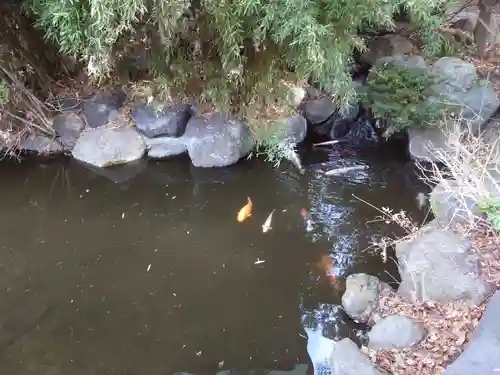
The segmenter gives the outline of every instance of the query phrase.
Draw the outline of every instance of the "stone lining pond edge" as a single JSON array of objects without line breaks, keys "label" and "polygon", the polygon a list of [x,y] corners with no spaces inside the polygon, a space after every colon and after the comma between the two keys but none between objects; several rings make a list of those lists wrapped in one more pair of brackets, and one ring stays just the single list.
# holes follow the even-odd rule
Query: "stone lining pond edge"
[{"label": "stone lining pond edge", "polygon": [[[429,301],[445,303],[460,300],[475,306],[486,303],[486,311],[462,352],[448,367],[443,375],[470,375],[471,373],[492,374],[500,371],[500,331],[498,323],[500,319],[500,289],[482,279],[479,270],[479,259],[469,240],[449,229],[449,212],[455,208],[453,200],[440,200],[441,204],[434,213],[435,218],[419,230],[413,238],[396,244],[396,256],[399,264],[401,281],[396,293],[411,303],[418,303]],[[422,324],[408,317],[395,314],[375,321],[367,335],[367,346],[371,349],[407,349],[419,344],[426,336],[427,332]],[[376,281],[376,277],[363,274],[349,275],[348,279],[357,280],[346,287],[346,291],[342,299],[344,310],[354,319],[360,318],[359,310],[371,315],[376,309],[379,297],[377,293],[382,289]],[[387,374],[374,363],[363,361],[364,366],[362,372],[353,372],[346,369],[345,358],[351,356],[369,358],[355,345],[349,345],[341,344],[343,358],[338,358],[335,350],[332,354],[331,359],[332,374]],[[436,199],[442,188],[438,184],[430,195]],[[345,350],[358,353],[345,354]],[[361,318],[366,322],[366,315]],[[447,203],[449,208],[443,208]],[[386,289],[391,287],[383,285]]]},{"label": "stone lining pond edge", "polygon": [[[222,167],[232,165],[252,151],[255,145],[251,132],[244,122],[220,113],[215,113],[209,117],[197,115],[195,105],[178,104],[165,107],[158,111],[143,103],[131,104],[130,118],[122,118],[126,96],[122,90],[100,93],[79,103],[61,101],[61,113],[54,118],[53,125],[56,135],[55,140],[39,134],[22,141],[19,150],[43,154],[72,153],[77,147],[74,157],[96,167],[115,165],[136,160],[145,156],[156,159],[163,159],[187,153],[196,167]],[[415,67],[426,70],[443,78],[442,83],[436,89],[439,95],[428,100],[446,100],[455,104],[462,117],[478,131],[488,126],[488,121],[496,112],[500,105],[500,101],[489,83],[478,78],[476,68],[471,64],[455,57],[443,57],[430,66],[419,56],[380,56],[373,66],[390,61],[409,69]],[[378,142],[377,127],[359,104],[351,106],[349,111],[341,113],[329,99],[317,92],[297,87],[293,92],[292,105],[298,106],[299,114],[282,120],[282,135],[295,143],[302,143],[308,134],[325,139],[345,138],[358,147],[364,147],[357,141]],[[429,145],[438,148],[446,148],[446,140],[439,128],[409,128],[409,153],[414,159],[434,161],[427,149]],[[144,145],[138,141],[127,147],[123,141],[132,139],[132,133],[128,131],[110,131],[105,129],[127,127],[136,132],[142,137]],[[95,142],[95,150],[89,145],[83,143]],[[87,157],[82,150],[92,154]]]}]

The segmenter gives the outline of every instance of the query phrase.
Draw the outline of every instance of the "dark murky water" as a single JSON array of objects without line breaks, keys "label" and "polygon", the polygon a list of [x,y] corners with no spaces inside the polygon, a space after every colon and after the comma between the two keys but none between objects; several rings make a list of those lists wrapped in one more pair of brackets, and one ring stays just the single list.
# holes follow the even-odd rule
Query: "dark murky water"
[{"label": "dark murky water", "polygon": [[[248,161],[231,168],[216,170],[194,170],[186,160],[142,163],[126,169],[113,170],[112,181],[69,160],[18,163],[6,161],[0,164],[2,203],[0,233],[0,373],[16,375],[63,375],[120,374],[151,375],[189,372],[201,375],[227,370],[244,374],[274,370],[291,371],[299,363],[312,371],[306,351],[307,342],[301,322],[322,314],[326,317],[325,334],[331,338],[356,337],[362,328],[347,319],[338,308],[345,276],[355,272],[366,272],[391,282],[395,267],[390,258],[385,264],[379,255],[367,249],[374,237],[402,233],[399,227],[382,223],[368,223],[378,214],[374,209],[354,198],[353,194],[379,207],[407,210],[418,221],[426,214],[418,210],[415,195],[423,189],[414,176],[398,162],[372,156],[368,159],[349,157],[337,160],[339,167],[364,162],[370,168],[330,179],[310,168],[304,177],[285,164],[278,170],[261,161]],[[337,283],[332,287],[315,264],[326,253],[334,259]],[[248,195],[253,199],[254,215],[241,225],[236,222],[236,214]],[[300,211],[304,206],[318,225],[313,233],[305,233]],[[261,225],[274,208],[273,230],[263,235]],[[305,373],[307,368],[300,365],[295,372]],[[323,161],[320,155],[307,162]]]}]

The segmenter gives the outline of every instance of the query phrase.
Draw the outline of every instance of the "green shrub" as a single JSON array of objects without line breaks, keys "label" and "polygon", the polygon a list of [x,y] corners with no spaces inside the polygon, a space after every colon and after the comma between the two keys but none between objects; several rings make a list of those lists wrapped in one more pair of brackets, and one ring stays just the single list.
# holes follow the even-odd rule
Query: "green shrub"
[{"label": "green shrub", "polygon": [[395,132],[406,128],[437,124],[442,117],[445,109],[442,105],[431,102],[427,99],[433,94],[433,88],[439,81],[424,69],[416,68],[405,68],[394,62],[389,61],[373,69],[369,76],[365,90],[361,94],[361,100],[365,106],[372,109],[375,117],[385,122],[387,136]]},{"label": "green shrub", "polygon": [[260,105],[274,103],[285,81],[311,78],[332,93],[340,105],[350,102],[355,93],[351,80],[345,69],[354,49],[363,47],[363,37],[357,32],[365,26],[394,29],[393,14],[404,7],[417,26],[429,52],[437,52],[440,47],[439,33],[433,31],[441,25],[441,17],[431,12],[446,0],[376,0],[369,2],[362,0],[286,0],[280,1],[258,0],[168,0],[24,0],[24,8],[49,38],[57,43],[63,52],[85,59],[92,73],[101,74],[115,68],[120,61],[134,53],[134,46],[141,45],[152,55],[150,72],[167,76],[175,89],[187,89],[186,81],[196,80],[201,89],[193,94],[218,102],[217,106],[237,110],[250,104]]},{"label": "green shrub", "polygon": [[488,221],[491,225],[494,230],[500,231],[500,199],[489,199],[480,205],[481,212],[485,213]]},{"label": "green shrub", "polygon": [[[432,54],[440,50],[442,39],[435,31],[444,21],[434,10],[449,0],[329,0],[136,0],[22,0],[24,10],[44,32],[46,37],[57,45],[63,53],[74,56],[87,64],[88,74],[100,78],[111,76],[130,77],[130,61],[145,53],[147,57],[147,81],[151,89],[138,88],[142,84],[134,82],[135,91],[152,92],[163,102],[165,98],[181,100],[186,96],[198,102],[207,102],[217,109],[230,111],[247,120],[258,118],[268,121],[284,112],[280,108],[287,106],[290,85],[310,79],[332,94],[334,102],[340,107],[350,104],[357,94],[351,78],[345,67],[351,62],[354,50],[363,50],[364,39],[360,32],[368,26],[374,29],[395,29],[393,15],[404,8],[410,17],[425,45],[425,51]],[[272,152],[281,149],[271,141],[272,137],[259,142]]]}]

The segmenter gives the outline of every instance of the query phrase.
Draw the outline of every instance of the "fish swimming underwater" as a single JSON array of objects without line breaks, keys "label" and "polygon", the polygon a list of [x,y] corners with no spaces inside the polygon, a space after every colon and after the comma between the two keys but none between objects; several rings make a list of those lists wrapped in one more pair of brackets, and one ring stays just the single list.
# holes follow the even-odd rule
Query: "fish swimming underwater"
[{"label": "fish swimming underwater", "polygon": [[240,209],[237,215],[237,221],[241,223],[252,215],[252,212],[253,204],[250,198],[248,196],[247,199],[248,200],[247,204]]},{"label": "fish swimming underwater", "polygon": [[273,214],[275,210],[273,209],[262,226],[263,233],[265,233],[269,231],[272,227],[271,226]]},{"label": "fish swimming underwater", "polygon": [[316,262],[316,264],[321,271],[323,272],[326,277],[332,281],[336,281],[336,276],[331,274],[334,267],[334,262],[327,254],[323,254],[320,258],[320,260]]},{"label": "fish swimming underwater", "polygon": [[303,219],[304,219],[306,232],[310,232],[313,231],[314,227],[313,226],[313,222],[309,214],[305,208],[302,208],[300,213]]}]

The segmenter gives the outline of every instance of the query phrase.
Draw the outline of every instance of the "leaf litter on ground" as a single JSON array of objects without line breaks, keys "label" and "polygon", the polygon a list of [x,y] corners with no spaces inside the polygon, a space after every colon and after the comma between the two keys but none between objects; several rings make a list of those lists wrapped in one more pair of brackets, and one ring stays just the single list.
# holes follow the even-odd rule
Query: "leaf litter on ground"
[{"label": "leaf litter on ground", "polygon": [[[419,304],[412,303],[396,294],[392,288],[385,286],[382,290],[378,306],[375,312],[371,324],[386,316],[398,314],[407,316],[423,323],[428,332],[426,338],[414,348],[404,349],[376,350],[363,347],[363,351],[376,363],[391,375],[439,375],[443,373],[446,367],[460,355],[483,314],[487,301],[478,306],[472,306],[462,301],[458,301],[447,303],[427,302]],[[484,230],[465,231],[464,229],[456,228],[467,238],[472,241],[474,250],[480,258],[481,277],[500,288],[500,236],[496,233],[488,232]]]}]

